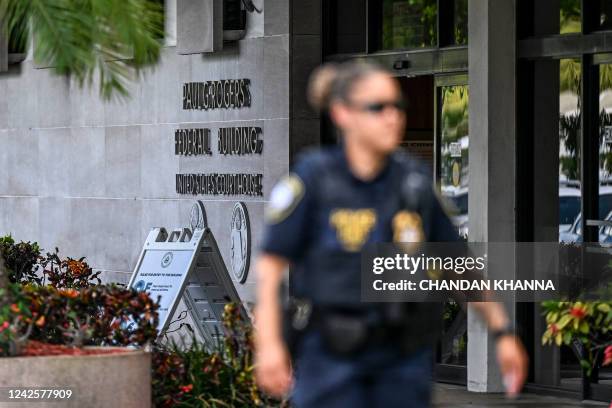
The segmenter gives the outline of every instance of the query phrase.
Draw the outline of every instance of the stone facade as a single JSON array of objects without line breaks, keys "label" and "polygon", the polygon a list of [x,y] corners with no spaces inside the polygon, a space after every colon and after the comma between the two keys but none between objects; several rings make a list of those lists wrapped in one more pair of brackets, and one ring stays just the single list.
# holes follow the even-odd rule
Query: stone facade
[{"label": "stone facade", "polygon": [[[166,42],[159,64],[143,72],[141,78],[130,85],[130,99],[102,102],[96,84],[82,89],[69,78],[55,75],[51,69],[36,67],[30,56],[0,76],[0,234],[12,233],[15,239],[37,241],[48,251],[57,246],[64,255],[75,257],[86,256],[92,266],[103,271],[108,281],[127,282],[149,230],[153,227],[175,228],[189,225],[189,212],[195,198],[204,200],[209,225],[215,236],[226,264],[230,268],[230,225],[233,206],[238,200],[246,203],[250,217],[252,260],[256,255],[261,235],[264,202],[274,184],[288,169],[293,149],[318,141],[318,118],[304,107],[303,91],[291,92],[293,83],[302,85],[309,70],[320,61],[320,37],[317,30],[303,23],[316,1],[302,4],[306,11],[297,13],[287,0],[260,0],[255,2],[262,13],[248,13],[246,38],[225,45],[221,51],[203,54],[178,55],[176,43],[176,25],[182,22],[176,11],[176,0],[168,0],[166,6]],[[263,175],[263,196],[192,196],[176,194],[175,176],[180,173],[258,173]],[[243,78],[250,79],[251,107],[205,110],[183,110],[183,83]],[[218,127],[254,126],[262,128],[263,150],[261,154],[221,155],[217,150]],[[178,128],[209,128],[212,155],[175,156],[174,135]],[[252,300],[255,275],[251,261],[251,270],[244,284],[236,284],[239,294],[247,301]],[[293,14],[300,16],[295,35],[289,31]],[[306,49],[294,58],[291,48]]]}]

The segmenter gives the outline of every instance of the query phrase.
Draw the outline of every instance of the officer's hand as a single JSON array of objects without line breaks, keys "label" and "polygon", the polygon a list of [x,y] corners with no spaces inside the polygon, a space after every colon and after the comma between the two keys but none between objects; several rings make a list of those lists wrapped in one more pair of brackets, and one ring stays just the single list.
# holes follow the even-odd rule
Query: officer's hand
[{"label": "officer's hand", "polygon": [[256,355],[255,368],[256,380],[261,389],[273,396],[282,397],[288,393],[292,384],[292,376],[287,349],[282,341],[276,341],[274,342],[267,342],[267,344],[260,344]]},{"label": "officer's hand", "polygon": [[516,336],[508,335],[504,335],[497,340],[497,356],[500,369],[508,397],[516,397],[520,391],[526,379],[527,374],[528,360],[527,354],[521,342]]}]

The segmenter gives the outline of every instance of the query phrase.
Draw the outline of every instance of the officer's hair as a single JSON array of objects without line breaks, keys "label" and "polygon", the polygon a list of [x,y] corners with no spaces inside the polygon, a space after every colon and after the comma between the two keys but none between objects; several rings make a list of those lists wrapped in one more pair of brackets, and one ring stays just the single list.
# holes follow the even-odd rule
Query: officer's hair
[{"label": "officer's hair", "polygon": [[333,100],[347,101],[353,85],[359,80],[369,75],[376,73],[381,73],[390,74],[387,70],[380,66],[370,62],[358,61],[349,61],[342,63],[326,63],[315,69],[310,76],[308,86],[308,101],[314,109],[321,111],[327,110]]}]

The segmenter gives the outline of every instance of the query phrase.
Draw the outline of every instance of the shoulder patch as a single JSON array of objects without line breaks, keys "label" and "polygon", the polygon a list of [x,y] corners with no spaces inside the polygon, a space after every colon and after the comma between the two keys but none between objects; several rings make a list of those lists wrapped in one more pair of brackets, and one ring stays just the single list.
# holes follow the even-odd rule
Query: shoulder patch
[{"label": "shoulder patch", "polygon": [[296,173],[289,173],[280,180],[271,191],[270,200],[266,208],[265,215],[266,221],[273,224],[278,223],[282,221],[289,216],[304,196],[305,188],[302,180]]}]

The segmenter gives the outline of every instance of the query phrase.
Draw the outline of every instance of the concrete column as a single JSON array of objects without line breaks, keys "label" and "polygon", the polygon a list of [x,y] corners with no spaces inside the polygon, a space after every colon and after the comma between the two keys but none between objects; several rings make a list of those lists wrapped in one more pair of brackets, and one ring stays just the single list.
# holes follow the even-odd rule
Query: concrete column
[{"label": "concrete column", "polygon": [[[515,228],[516,224],[515,201],[517,182],[515,174],[516,126],[515,114],[516,92],[516,47],[515,0],[469,0],[468,6],[469,36],[469,78],[470,96],[469,117],[470,139],[470,157],[475,159],[470,161],[469,228],[470,242],[511,242],[515,240]],[[470,307],[468,313],[468,390],[479,392],[501,392],[503,388],[496,361],[495,345],[485,326]],[[495,264],[489,262],[489,276],[511,278],[514,271],[514,255],[507,253],[502,262]],[[515,320],[513,307],[510,303],[508,310],[511,320]]]},{"label": "concrete column", "polygon": [[177,42],[177,0],[165,0],[164,9],[164,15],[165,37],[165,46],[176,46]]},{"label": "concrete column", "polygon": [[202,0],[198,1],[184,0],[178,0],[176,13],[177,19],[177,50],[178,54],[192,54],[216,52],[223,49],[223,4],[222,0]]}]

